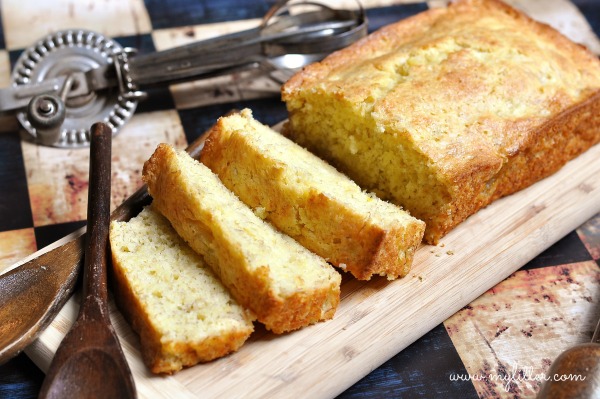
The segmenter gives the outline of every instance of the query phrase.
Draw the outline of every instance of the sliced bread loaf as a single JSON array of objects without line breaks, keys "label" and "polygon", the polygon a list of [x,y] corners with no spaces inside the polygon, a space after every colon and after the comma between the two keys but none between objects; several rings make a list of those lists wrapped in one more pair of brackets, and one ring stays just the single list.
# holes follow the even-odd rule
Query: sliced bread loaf
[{"label": "sliced bread loaf", "polygon": [[253,311],[266,327],[276,333],[290,331],[332,317],[339,303],[341,276],[325,260],[304,248],[293,239],[281,233],[258,217],[230,191],[225,187],[214,173],[183,151],[177,151],[165,144],[161,144],[144,166],[143,177],[153,198],[153,205],[170,220],[175,229],[196,252],[200,253],[240,303]]},{"label": "sliced bread loaf", "polygon": [[330,162],[364,188],[375,191],[380,197],[400,205],[426,223],[425,241],[435,243],[465,219],[498,198],[518,191],[557,171],[567,162],[600,141],[600,61],[598,57],[548,26],[535,21],[498,0],[456,0],[446,8],[434,8],[384,27],[365,38],[303,69],[282,86],[282,96],[289,112],[289,123],[283,134]]},{"label": "sliced bread loaf", "polygon": [[173,373],[186,366],[215,359],[238,349],[253,331],[253,315],[238,304],[198,254],[193,251],[177,234],[163,216],[149,208],[145,208],[139,215],[128,222],[112,222],[110,229],[110,243],[113,262],[114,292],[118,306],[140,337],[143,359],[153,373]]},{"label": "sliced bread loaf", "polygon": [[397,207],[365,192],[347,177],[319,158],[282,135],[253,119],[251,110],[244,110],[240,113],[220,118],[211,130],[201,155],[201,161],[217,174],[223,183],[258,214],[309,249],[323,257],[333,264],[350,272],[359,279],[368,280],[375,274],[392,279],[406,275],[410,269],[415,251],[423,238],[425,224]]}]

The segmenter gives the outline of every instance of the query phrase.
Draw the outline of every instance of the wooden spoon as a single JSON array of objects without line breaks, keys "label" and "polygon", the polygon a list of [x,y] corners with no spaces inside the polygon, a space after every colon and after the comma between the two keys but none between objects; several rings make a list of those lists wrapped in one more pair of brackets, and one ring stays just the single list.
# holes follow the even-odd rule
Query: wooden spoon
[{"label": "wooden spoon", "polygon": [[[0,310],[0,365],[19,353],[35,340],[61,309],[72,293],[76,284],[83,257],[84,240],[83,229],[59,241],[67,242],[0,275]],[[111,215],[111,220],[127,221],[138,214],[142,208],[152,202],[145,185],[119,206]],[[204,134],[187,147],[186,151],[194,158],[198,158],[205,141]]]},{"label": "wooden spoon", "polygon": [[83,257],[84,237],[80,237],[42,255],[0,276],[0,343],[0,365],[15,356],[33,341],[39,334],[53,319],[73,292],[76,283]]},{"label": "wooden spoon", "polygon": [[553,363],[545,376],[546,380],[537,396],[537,399],[585,399],[600,398],[600,321],[599,321],[592,338],[591,342],[577,345],[566,350],[557,357]]},{"label": "wooden spoon", "polygon": [[107,268],[108,232],[110,220],[111,164],[111,145],[112,131],[107,125],[100,123],[92,125],[91,132],[88,207],[82,298],[78,317],[56,352],[40,391],[40,398],[136,398],[136,391],[132,375],[109,317],[107,283]]}]

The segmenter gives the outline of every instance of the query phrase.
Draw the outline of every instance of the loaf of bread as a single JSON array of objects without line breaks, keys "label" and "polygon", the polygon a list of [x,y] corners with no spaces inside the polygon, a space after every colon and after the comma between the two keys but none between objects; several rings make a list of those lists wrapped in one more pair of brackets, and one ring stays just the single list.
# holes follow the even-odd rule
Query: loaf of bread
[{"label": "loaf of bread", "polygon": [[290,331],[332,317],[339,303],[341,276],[322,258],[307,250],[298,243],[259,218],[229,190],[225,187],[214,173],[183,151],[177,151],[162,143],[144,165],[143,178],[153,199],[153,206],[167,218],[178,233],[197,252],[201,254],[239,303],[253,311],[259,321],[276,334]]},{"label": "loaf of bread", "polygon": [[424,223],[412,217],[398,207],[362,191],[354,182],[314,155],[268,127],[253,119],[251,111],[246,109],[239,114],[223,117],[210,129],[200,160],[217,174],[222,182],[261,217],[331,263],[351,273],[358,279],[369,280],[373,274],[386,276],[389,280],[403,276],[410,270],[414,253],[423,238]]},{"label": "loaf of bread", "polygon": [[145,208],[139,215],[128,222],[112,222],[110,229],[110,245],[112,254],[114,283],[113,290],[119,308],[140,337],[142,358],[153,373],[173,373],[185,367],[215,359],[237,350],[253,331],[253,315],[238,304],[204,261],[176,233],[165,218],[150,208]]},{"label": "loaf of bread", "polygon": [[568,161],[600,140],[600,61],[588,50],[570,41],[549,26],[537,22],[497,0],[463,0],[441,9],[432,9],[384,28],[296,74],[281,89],[289,114],[289,122],[283,131],[286,135],[328,161],[363,187],[401,206],[426,223],[425,241],[434,243],[469,216],[499,197],[514,193],[555,172]]}]

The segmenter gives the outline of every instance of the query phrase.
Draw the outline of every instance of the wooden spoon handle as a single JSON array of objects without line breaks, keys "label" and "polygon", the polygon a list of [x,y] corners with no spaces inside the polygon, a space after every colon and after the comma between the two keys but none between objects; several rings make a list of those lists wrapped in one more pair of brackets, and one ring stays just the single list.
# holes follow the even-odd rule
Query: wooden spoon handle
[{"label": "wooden spoon handle", "polygon": [[[102,316],[108,316],[107,303],[107,278],[106,255],[110,217],[111,181],[111,150],[112,132],[106,124],[97,123],[91,127],[91,136],[89,179],[90,183],[88,194],[88,204],[86,246],[85,246],[82,307],[83,312],[85,306],[98,306]],[[87,298],[98,298],[101,300],[88,301]]]},{"label": "wooden spoon handle", "polygon": [[[81,235],[85,230],[81,229],[62,239],[65,243],[50,250],[15,267],[10,271],[0,275],[0,301],[3,305],[0,309],[0,364],[15,356],[31,343],[53,319],[63,306],[74,290],[84,250],[91,245],[84,245],[85,238]],[[114,210],[110,220],[127,221],[138,214],[142,208],[152,202],[145,185]],[[207,135],[202,135],[187,147],[186,151],[197,160]],[[90,192],[98,190],[98,185],[91,183],[87,201],[96,201],[98,195]],[[27,317],[23,317],[23,298],[27,298],[28,308]],[[41,281],[40,270],[46,271],[46,267],[40,269],[40,265],[52,264],[43,277],[44,281]],[[19,281],[18,290],[14,290],[14,281]],[[100,190],[100,195],[109,195],[108,190],[104,191]],[[91,255],[86,255],[86,259],[91,259]],[[105,142],[99,145],[109,145]],[[48,279],[52,284],[46,284]]]},{"label": "wooden spoon handle", "polygon": [[107,264],[108,232],[110,220],[111,143],[112,131],[107,125],[101,123],[92,125],[91,132],[90,166],[86,244],[84,259],[84,276],[81,305],[77,319],[61,343],[56,352],[40,390],[40,399],[61,399],[66,397],[97,398],[136,398],[136,393],[134,380],[109,317],[107,286]]}]

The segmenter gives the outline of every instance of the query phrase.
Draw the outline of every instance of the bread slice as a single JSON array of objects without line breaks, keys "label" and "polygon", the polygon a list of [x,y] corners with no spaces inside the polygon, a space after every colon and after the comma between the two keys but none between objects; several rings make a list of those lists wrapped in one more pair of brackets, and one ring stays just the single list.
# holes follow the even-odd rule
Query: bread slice
[{"label": "bread slice", "polygon": [[312,251],[325,258],[331,263],[351,273],[358,279],[369,280],[372,275],[382,275],[392,279],[406,275],[410,268],[414,253],[422,239],[425,225],[397,207],[364,192],[354,182],[314,155],[268,127],[253,119],[251,111],[246,109],[239,114],[223,117],[212,127],[201,155],[201,161],[217,174],[223,183],[259,215]]},{"label": "bread slice", "polygon": [[283,333],[332,317],[339,303],[341,276],[324,260],[259,218],[220,182],[218,177],[206,167],[182,151],[177,151],[165,144],[161,144],[144,166],[143,177],[153,198],[153,204],[171,223],[192,248],[202,255],[239,302],[254,312],[258,320],[275,333]]},{"label": "bread slice", "polygon": [[474,212],[498,198],[520,190],[555,172],[569,160],[600,141],[600,59],[580,45],[573,43],[550,27],[535,21],[497,0],[459,0],[446,8],[432,9],[390,25],[306,68],[290,79],[281,90],[289,113],[289,123],[283,132],[300,144],[327,160],[363,187],[401,206],[426,223],[425,240],[434,243]]},{"label": "bread slice", "polygon": [[177,234],[163,216],[150,208],[145,208],[139,215],[126,222],[112,222],[110,228],[110,242],[113,264],[114,292],[118,306],[140,337],[143,359],[153,373],[174,373],[183,367],[212,360],[237,350],[253,331],[253,315],[238,304],[206,264]]}]

